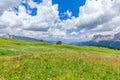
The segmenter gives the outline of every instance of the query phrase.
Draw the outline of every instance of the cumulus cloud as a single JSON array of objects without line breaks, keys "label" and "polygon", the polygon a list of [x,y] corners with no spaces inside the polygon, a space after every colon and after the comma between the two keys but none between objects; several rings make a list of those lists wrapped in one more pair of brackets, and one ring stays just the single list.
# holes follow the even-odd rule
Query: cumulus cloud
[{"label": "cumulus cloud", "polygon": [[72,15],[72,12],[68,10],[65,12],[64,13],[64,17],[65,15],[68,16],[70,19]]},{"label": "cumulus cloud", "polygon": [[87,0],[84,6],[80,7],[80,12],[78,17],[76,18],[74,18],[74,17],[65,21],[63,21],[63,25],[62,23],[63,28],[67,29],[67,30],[75,28],[77,28],[77,31],[80,32],[79,37],[84,36],[84,38],[86,34],[86,39],[88,39],[92,38],[93,35],[100,34],[106,35],[107,34],[114,34],[118,32],[119,32],[120,28],[120,23],[119,25],[120,21],[119,19],[120,15],[120,9],[119,4],[120,6],[120,0]]},{"label": "cumulus cloud", "polygon": [[1,14],[6,10],[16,6],[20,3],[21,0],[1,0],[0,3],[0,14]]},{"label": "cumulus cloud", "polygon": [[[117,9],[119,5],[116,4],[117,2],[118,4],[119,0],[115,1],[117,0],[106,0],[108,1],[104,0],[87,0],[86,5],[80,8],[81,13],[80,13],[78,18],[77,19],[77,25],[78,25],[82,28],[91,29],[95,27],[97,27],[97,25],[102,25],[100,24],[109,23],[107,22],[111,21],[111,19],[119,15],[120,11],[118,10]],[[116,5],[117,5],[116,9],[114,6]]]},{"label": "cumulus cloud", "polygon": [[[20,32],[19,32],[20,30],[22,34],[22,32],[26,32],[26,34],[27,34],[31,32],[32,34],[28,35],[25,36],[29,36],[31,35],[35,33],[39,34],[43,32],[47,32],[50,28],[55,27],[56,27],[56,24],[59,20],[58,6],[57,4],[53,5],[52,4],[51,0],[43,0],[43,2],[39,4],[32,4],[35,2],[31,2],[33,1],[32,0],[28,1],[30,7],[33,8],[33,6],[37,8],[37,12],[36,16],[29,15],[27,12],[27,10],[25,6],[23,5],[19,5],[18,8],[18,14],[17,16],[14,10],[8,10],[4,11],[3,15],[0,16],[1,17],[0,22],[1,20],[0,27],[1,28],[2,28],[6,29],[7,34],[8,33],[7,29],[5,27],[6,27],[9,28],[7,27],[11,28],[10,32],[9,30],[10,34],[18,34],[19,36]],[[18,30],[19,31],[14,31],[14,29]],[[35,36],[39,36],[35,34],[34,36],[37,37]],[[40,36],[36,38],[42,37]]]},{"label": "cumulus cloud", "polygon": [[32,1],[34,0],[22,0],[21,3],[27,3],[30,9],[32,9],[36,8],[36,15],[34,16],[30,15],[32,12],[23,5],[19,4],[17,12],[13,9],[9,9],[9,7],[11,7],[15,6],[19,3],[20,3],[20,0],[11,0],[13,1],[7,0],[3,0],[0,4],[0,14],[1,12],[0,21],[0,34],[4,33],[8,33],[17,35],[21,35],[38,38],[44,38],[66,39],[73,39],[73,38],[80,41],[81,40],[90,40],[94,34],[114,34],[120,31],[120,9],[119,4],[120,6],[120,0],[87,0],[84,6],[80,7],[79,10],[79,16],[77,17],[72,16],[72,11],[71,13],[68,9],[64,14],[68,16],[69,18],[65,20],[60,20],[60,18],[58,8],[59,5],[57,4],[52,5],[52,0],[44,0],[39,4],[35,2]]}]

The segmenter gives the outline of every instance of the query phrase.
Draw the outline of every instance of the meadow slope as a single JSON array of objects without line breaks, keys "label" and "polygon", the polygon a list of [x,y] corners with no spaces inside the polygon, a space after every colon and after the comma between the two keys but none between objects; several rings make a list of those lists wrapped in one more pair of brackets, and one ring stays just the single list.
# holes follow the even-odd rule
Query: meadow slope
[{"label": "meadow slope", "polygon": [[120,51],[106,48],[90,46],[76,46],[64,44],[60,45],[57,45],[49,43],[44,42],[32,41],[17,40],[11,39],[0,38],[0,79],[3,80],[120,80]]}]

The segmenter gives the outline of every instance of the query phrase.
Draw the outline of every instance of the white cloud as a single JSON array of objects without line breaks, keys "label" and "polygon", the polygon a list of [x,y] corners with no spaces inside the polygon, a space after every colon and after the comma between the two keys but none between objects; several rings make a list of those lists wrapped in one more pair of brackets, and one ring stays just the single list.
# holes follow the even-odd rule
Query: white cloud
[{"label": "white cloud", "polygon": [[120,9],[119,4],[120,6],[120,0],[87,0],[84,6],[80,7],[80,12],[78,17],[76,18],[74,18],[74,17],[65,21],[64,20],[62,24],[63,28],[64,28],[68,30],[70,29],[77,28],[77,32],[79,29],[80,34],[79,39],[82,36],[84,36],[84,39],[88,39],[92,38],[93,35],[98,34],[104,34],[102,35],[110,34],[114,34],[118,32],[119,32],[120,28],[120,18],[119,20],[120,14]]},{"label": "white cloud", "polygon": [[[53,5],[52,4],[51,0],[44,0],[42,3],[38,4],[37,3],[34,7],[38,8],[37,9],[37,14],[36,16],[32,16],[28,14],[26,8],[22,5],[21,4],[18,8],[18,15],[15,15],[17,14],[13,11],[15,10],[8,10],[4,11],[3,15],[0,16],[1,17],[0,19],[1,23],[0,24],[0,28],[5,28],[4,29],[4,30],[6,33],[15,34],[21,35],[30,36],[32,35],[33,37],[40,38],[42,36],[44,37],[44,34],[41,33],[46,32],[47,34],[47,32],[50,28],[52,29],[58,26],[55,26],[58,24],[55,24],[59,22],[59,17],[58,6],[57,4]],[[31,1],[29,5],[32,7],[30,8],[33,8],[34,2],[33,2],[30,0]],[[49,35],[48,33],[48,36],[52,34],[52,31]],[[11,31],[8,31],[8,27],[9,29]],[[23,33],[25,34],[20,34]],[[41,34],[43,35],[39,35],[40,34]],[[3,29],[0,29],[1,30]],[[14,31],[15,30],[17,31]]]},{"label": "white cloud", "polygon": [[[52,5],[52,0],[44,0],[39,4],[36,3],[31,0],[28,0],[28,5],[29,3],[30,8],[37,8],[37,14],[34,16],[29,15],[30,11],[29,14],[26,9],[23,5],[19,5],[18,8],[18,15],[16,15],[15,11],[11,9],[12,10],[8,10],[10,6],[11,7],[16,6],[19,2],[21,0],[11,0],[13,1],[7,0],[3,0],[0,4],[0,13],[4,13],[0,16],[0,34],[3,33],[8,33],[17,35],[21,35],[38,38],[50,38],[69,39],[84,40],[90,40],[94,34],[112,34],[116,33],[120,31],[120,9],[119,4],[120,6],[120,0],[87,0],[84,6],[80,7],[79,16],[77,17],[72,16],[72,12],[71,12],[68,10],[64,13],[70,18],[66,20],[60,20],[59,16],[58,5],[56,4]],[[23,2],[26,3],[26,1]],[[7,3],[5,2],[8,1]]]},{"label": "white cloud", "polygon": [[72,32],[71,34],[72,36],[76,36],[80,33],[76,32]]},{"label": "white cloud", "polygon": [[0,14],[1,14],[6,10],[18,5],[19,4],[21,0],[1,0],[0,3]]},{"label": "white cloud", "polygon": [[37,3],[35,2],[32,1],[34,0],[29,0],[28,4],[29,4],[31,8],[36,8],[37,7]]},{"label": "white cloud", "polygon": [[67,15],[70,19],[72,15],[72,12],[68,10],[65,12],[64,11],[64,16],[66,16]]}]

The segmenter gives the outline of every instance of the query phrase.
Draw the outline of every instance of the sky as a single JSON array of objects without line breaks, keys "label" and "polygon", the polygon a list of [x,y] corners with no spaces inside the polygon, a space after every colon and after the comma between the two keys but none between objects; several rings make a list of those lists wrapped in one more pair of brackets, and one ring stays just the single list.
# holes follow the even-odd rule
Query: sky
[{"label": "sky", "polygon": [[3,35],[8,33],[12,35],[23,36],[29,37],[46,40],[57,40],[73,42],[78,41],[76,42],[85,41],[91,40],[94,35],[100,35],[98,34],[105,35],[112,35],[117,33],[120,32],[120,9],[119,4],[120,6],[120,0],[0,0],[0,35]]}]

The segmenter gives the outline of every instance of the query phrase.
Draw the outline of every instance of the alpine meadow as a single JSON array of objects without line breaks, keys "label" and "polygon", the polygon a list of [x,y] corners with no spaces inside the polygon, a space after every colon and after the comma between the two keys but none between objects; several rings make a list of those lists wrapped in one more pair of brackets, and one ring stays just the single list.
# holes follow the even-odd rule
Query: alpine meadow
[{"label": "alpine meadow", "polygon": [[59,45],[43,42],[30,41],[18,40],[1,38],[0,41],[0,65],[0,76],[1,80],[119,80],[120,78],[120,51],[118,50],[110,49],[102,47],[86,46],[77,46],[69,45],[65,44]]},{"label": "alpine meadow", "polygon": [[0,0],[0,80],[120,80],[120,0]]}]

